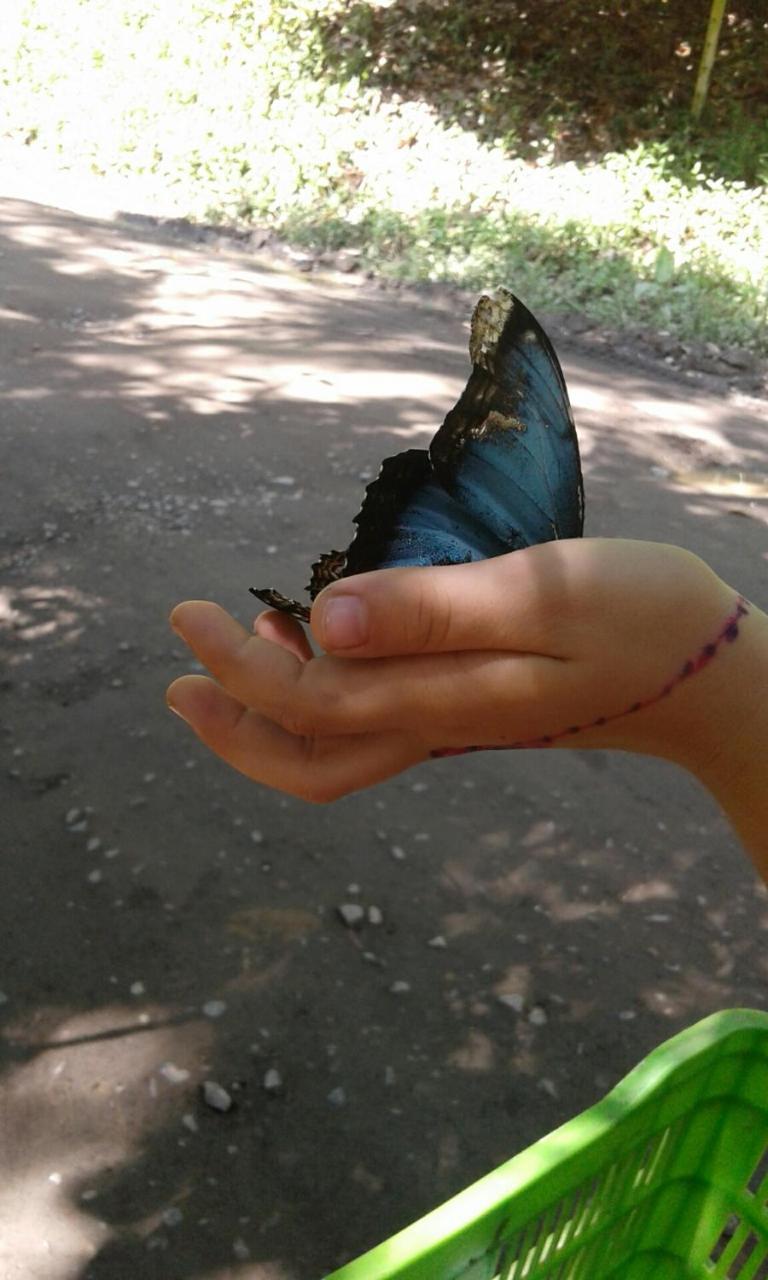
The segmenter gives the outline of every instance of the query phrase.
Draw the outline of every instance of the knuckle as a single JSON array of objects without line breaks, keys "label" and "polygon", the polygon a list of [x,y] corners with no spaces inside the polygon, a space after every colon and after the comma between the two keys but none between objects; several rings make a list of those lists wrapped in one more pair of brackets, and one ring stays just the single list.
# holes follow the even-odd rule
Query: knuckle
[{"label": "knuckle", "polygon": [[452,610],[450,598],[447,594],[443,596],[438,596],[422,593],[419,597],[415,612],[413,626],[415,643],[426,650],[438,650],[446,647],[452,630]]},{"label": "knuckle", "polygon": [[281,709],[277,717],[278,722],[283,729],[294,737],[310,739],[317,733],[317,726],[312,717],[307,713],[306,709],[290,705]]},{"label": "knuckle", "polygon": [[338,799],[342,793],[336,788],[332,787],[327,784],[315,781],[303,786],[301,794],[301,798],[310,803],[317,806],[321,806],[329,804]]},{"label": "knuckle", "polygon": [[299,678],[287,693],[278,709],[276,717],[282,728],[296,737],[310,739],[323,730],[325,700],[321,697]]},{"label": "knuckle", "polygon": [[303,743],[303,753],[304,761],[301,771],[300,788],[297,792],[304,800],[315,805],[325,805],[331,803],[344,794],[343,788],[333,784],[328,776],[323,773],[319,761],[318,747],[316,742],[309,740]]},{"label": "knuckle", "polygon": [[350,732],[360,718],[360,700],[355,691],[354,682],[344,678],[338,660],[329,658],[316,660],[304,666],[297,679],[269,714],[281,727],[295,737],[309,740],[333,734]]}]

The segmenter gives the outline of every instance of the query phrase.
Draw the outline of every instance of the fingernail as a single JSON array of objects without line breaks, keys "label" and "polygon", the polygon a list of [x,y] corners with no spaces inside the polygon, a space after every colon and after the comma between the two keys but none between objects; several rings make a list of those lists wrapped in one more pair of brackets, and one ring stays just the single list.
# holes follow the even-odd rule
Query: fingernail
[{"label": "fingernail", "polygon": [[181,711],[168,699],[166,699],[166,702],[168,709],[178,716],[187,723],[188,723],[187,719]]},{"label": "fingernail", "polygon": [[325,646],[332,649],[341,649],[359,646],[366,641],[368,632],[367,609],[364,603],[358,597],[339,595],[330,599],[325,605],[322,615],[322,635]]}]

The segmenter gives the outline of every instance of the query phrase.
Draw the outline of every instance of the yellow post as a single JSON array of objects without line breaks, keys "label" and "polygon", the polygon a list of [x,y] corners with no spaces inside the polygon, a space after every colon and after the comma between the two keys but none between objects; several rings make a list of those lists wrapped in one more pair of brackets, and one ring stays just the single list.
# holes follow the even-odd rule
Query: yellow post
[{"label": "yellow post", "polygon": [[726,0],[712,0],[712,4],[692,102],[691,111],[694,120],[698,120],[701,115],[706,99],[717,48],[725,7]]}]

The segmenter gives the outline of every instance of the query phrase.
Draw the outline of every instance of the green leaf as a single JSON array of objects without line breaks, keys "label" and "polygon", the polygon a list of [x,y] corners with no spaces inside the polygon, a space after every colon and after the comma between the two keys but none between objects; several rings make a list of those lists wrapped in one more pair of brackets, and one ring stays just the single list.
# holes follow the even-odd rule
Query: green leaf
[{"label": "green leaf", "polygon": [[675,273],[675,258],[673,253],[665,246],[661,246],[657,253],[654,266],[654,277],[656,282],[661,285],[669,284],[673,280]]}]

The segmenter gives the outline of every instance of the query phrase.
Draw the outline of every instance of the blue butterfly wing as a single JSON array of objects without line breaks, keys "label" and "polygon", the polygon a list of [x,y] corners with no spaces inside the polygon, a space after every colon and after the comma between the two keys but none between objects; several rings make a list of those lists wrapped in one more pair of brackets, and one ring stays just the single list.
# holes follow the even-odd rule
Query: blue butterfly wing
[{"label": "blue butterfly wing", "polygon": [[[561,366],[545,332],[523,304],[504,290],[500,301],[482,298],[473,317],[473,369],[464,392],[433,439],[429,452],[411,449],[385,460],[354,521],[358,530],[347,552],[332,551],[314,563],[308,591],[312,600],[330,581],[379,568],[452,564],[480,560],[553,539],[581,536],[583,521],[583,490],[577,438]],[[250,589],[264,602],[307,622],[310,608],[275,591]],[[486,330],[475,323],[485,303],[496,318]],[[477,333],[486,333],[487,341],[480,341]]]},{"label": "blue butterfly wing", "polygon": [[408,450],[384,461],[376,479],[367,489],[364,504],[355,520],[358,532],[348,551],[343,577],[377,568],[440,565],[484,559],[503,553],[504,547],[494,535],[453,499],[435,477],[428,453],[420,450]]},{"label": "blue butterfly wing", "polygon": [[508,551],[554,539],[581,536],[583,525],[583,491],[577,438],[561,366],[548,338],[536,320],[518,299],[511,297],[511,309],[493,350],[482,354],[457,405],[449,413],[429,448],[436,477],[459,505],[496,536]]}]

